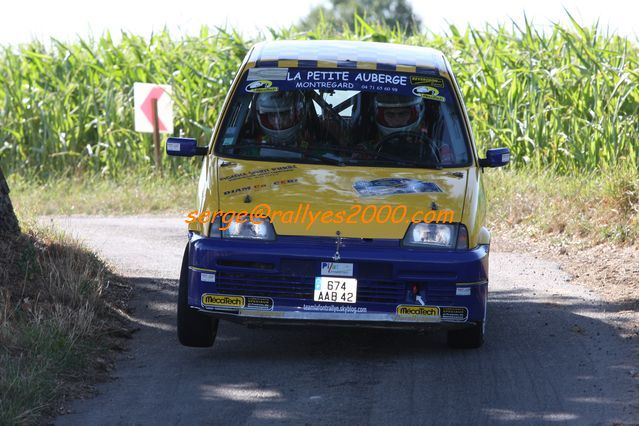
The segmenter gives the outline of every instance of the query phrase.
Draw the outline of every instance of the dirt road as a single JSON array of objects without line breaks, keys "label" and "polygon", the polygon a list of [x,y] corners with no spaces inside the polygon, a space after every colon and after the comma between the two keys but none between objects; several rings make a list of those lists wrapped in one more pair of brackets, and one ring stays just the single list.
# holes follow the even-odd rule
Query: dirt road
[{"label": "dirt road", "polygon": [[178,345],[175,327],[177,279],[186,236],[185,226],[177,217],[55,218],[56,223],[85,241],[133,282],[137,291],[133,302],[135,320],[141,330],[133,336],[131,349],[119,359],[113,381],[98,386],[98,397],[73,403],[70,414],[58,418],[55,424],[252,424],[275,423],[308,424],[477,424],[511,422],[519,424],[539,423],[606,424],[639,422],[639,359],[636,340],[624,339],[613,325],[613,313],[594,293],[569,283],[556,264],[521,254],[491,252],[490,290],[486,344],[479,350],[460,351],[447,348],[444,333],[420,334],[401,332],[318,328],[250,329],[223,321],[213,349],[191,349]]}]

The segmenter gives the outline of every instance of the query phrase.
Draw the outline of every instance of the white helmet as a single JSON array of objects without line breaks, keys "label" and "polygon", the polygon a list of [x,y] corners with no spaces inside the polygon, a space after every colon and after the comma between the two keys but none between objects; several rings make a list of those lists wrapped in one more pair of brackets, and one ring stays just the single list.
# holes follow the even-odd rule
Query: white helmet
[{"label": "white helmet", "polygon": [[256,103],[258,122],[260,127],[273,143],[282,144],[291,144],[296,142],[300,131],[303,125],[302,121],[304,104],[302,96],[300,92],[283,92],[285,91],[259,93]]},{"label": "white helmet", "polygon": [[385,136],[394,132],[417,131],[421,124],[424,114],[424,105],[421,97],[411,96],[406,96],[391,94],[377,94],[374,103],[376,122],[381,136]]}]

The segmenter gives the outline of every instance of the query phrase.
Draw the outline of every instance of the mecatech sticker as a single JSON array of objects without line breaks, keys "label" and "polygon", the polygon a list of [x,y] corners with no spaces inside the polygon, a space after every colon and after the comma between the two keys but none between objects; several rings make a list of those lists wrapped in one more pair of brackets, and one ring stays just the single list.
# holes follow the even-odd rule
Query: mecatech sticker
[{"label": "mecatech sticker", "polygon": [[237,309],[243,307],[245,303],[244,297],[240,296],[233,296],[217,294],[210,294],[206,293],[201,295],[201,303],[203,307],[208,307],[222,309]]},{"label": "mecatech sticker", "polygon": [[440,314],[439,308],[435,306],[427,306],[405,305],[397,305],[396,311],[398,315],[421,316],[432,318],[439,318]]}]

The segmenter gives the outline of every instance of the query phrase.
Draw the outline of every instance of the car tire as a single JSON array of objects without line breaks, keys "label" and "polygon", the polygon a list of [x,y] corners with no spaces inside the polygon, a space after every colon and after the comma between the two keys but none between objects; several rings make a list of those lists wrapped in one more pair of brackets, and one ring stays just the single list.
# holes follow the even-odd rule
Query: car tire
[{"label": "car tire", "polygon": [[188,260],[189,254],[187,245],[184,255],[181,270],[179,282],[177,317],[177,325],[178,339],[182,345],[190,347],[209,347],[213,345],[217,334],[219,320],[202,314],[189,307],[187,298],[188,294]]},{"label": "car tire", "polygon": [[462,349],[472,349],[481,347],[484,341],[484,331],[483,322],[478,322],[467,328],[456,330],[449,330],[447,336],[447,342],[450,347]]}]

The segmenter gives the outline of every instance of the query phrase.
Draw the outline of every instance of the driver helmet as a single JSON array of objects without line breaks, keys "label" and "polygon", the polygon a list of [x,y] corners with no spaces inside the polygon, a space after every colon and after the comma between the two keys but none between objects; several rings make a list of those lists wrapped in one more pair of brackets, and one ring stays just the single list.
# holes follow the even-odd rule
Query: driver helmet
[{"label": "driver helmet", "polygon": [[391,94],[379,94],[375,96],[374,105],[376,123],[381,136],[385,136],[395,132],[418,131],[424,116],[424,105],[420,97],[412,96],[406,96]]},{"label": "driver helmet", "polygon": [[256,104],[258,123],[265,135],[267,135],[273,143],[282,144],[291,144],[296,142],[300,131],[302,127],[304,103],[301,93],[297,91],[291,92],[278,91],[276,92],[270,92],[260,93],[257,98]]}]

